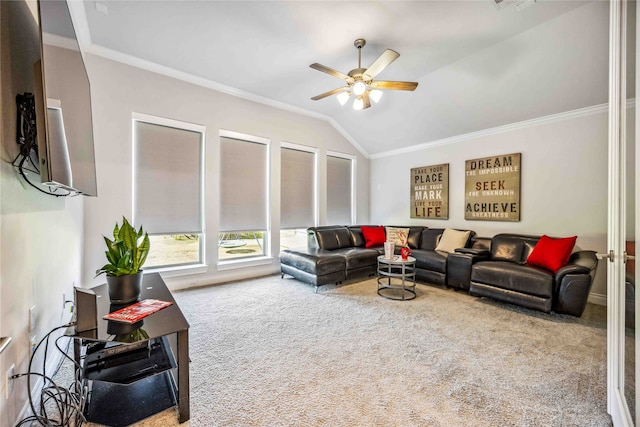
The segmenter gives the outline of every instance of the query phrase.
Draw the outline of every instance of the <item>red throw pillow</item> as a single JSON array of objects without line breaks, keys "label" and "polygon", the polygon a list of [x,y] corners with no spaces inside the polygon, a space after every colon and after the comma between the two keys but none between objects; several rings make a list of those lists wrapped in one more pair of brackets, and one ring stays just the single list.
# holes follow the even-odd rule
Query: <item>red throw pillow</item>
[{"label": "red throw pillow", "polygon": [[385,234],[385,230],[383,226],[372,227],[366,226],[361,226],[361,230],[365,241],[365,247],[369,248],[373,246],[383,245],[386,239]]},{"label": "red throw pillow", "polygon": [[537,266],[555,272],[562,267],[567,265],[577,238],[577,236],[554,239],[543,234],[526,261],[527,265]]}]

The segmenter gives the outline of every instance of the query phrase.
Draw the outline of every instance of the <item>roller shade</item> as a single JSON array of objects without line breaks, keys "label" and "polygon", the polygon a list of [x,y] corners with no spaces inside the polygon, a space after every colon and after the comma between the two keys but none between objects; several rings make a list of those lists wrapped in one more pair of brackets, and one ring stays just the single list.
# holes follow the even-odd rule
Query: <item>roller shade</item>
[{"label": "roller shade", "polygon": [[281,229],[306,228],[315,225],[315,191],[314,186],[315,164],[315,153],[282,147],[281,152]]},{"label": "roller shade", "polygon": [[190,234],[201,233],[203,229],[201,213],[202,175],[201,164],[203,133],[139,121],[134,121],[134,219],[136,227],[142,225],[149,234]]},{"label": "roller shade", "polygon": [[268,145],[260,143],[221,137],[220,159],[221,185],[220,216],[220,232],[245,231],[260,231],[267,230],[268,162]]},{"label": "roller shade", "polygon": [[352,188],[352,181],[351,177],[352,171],[352,160],[348,159],[331,156],[327,156],[327,225],[334,225],[342,224],[347,225],[351,224],[352,218],[351,212]]}]

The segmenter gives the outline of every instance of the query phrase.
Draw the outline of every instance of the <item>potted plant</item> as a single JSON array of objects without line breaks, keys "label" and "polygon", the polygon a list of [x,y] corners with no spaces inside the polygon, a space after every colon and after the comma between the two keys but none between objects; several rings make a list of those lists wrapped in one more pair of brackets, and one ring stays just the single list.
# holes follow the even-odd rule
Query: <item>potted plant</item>
[{"label": "potted plant", "polygon": [[106,256],[108,263],[96,271],[96,277],[104,273],[106,274],[111,303],[124,304],[137,300],[140,294],[143,273],[142,268],[151,246],[148,235],[141,226],[137,232],[124,216],[120,227],[117,222],[113,231],[113,240],[103,236],[107,247]]}]

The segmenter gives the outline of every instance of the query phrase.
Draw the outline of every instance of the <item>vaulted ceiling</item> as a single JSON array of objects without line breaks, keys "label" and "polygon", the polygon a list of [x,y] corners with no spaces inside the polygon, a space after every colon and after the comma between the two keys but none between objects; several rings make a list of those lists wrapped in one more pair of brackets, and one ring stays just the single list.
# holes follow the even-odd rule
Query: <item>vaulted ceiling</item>
[{"label": "vaulted ceiling", "polygon": [[[493,0],[455,1],[118,1],[84,1],[84,21],[79,34],[89,51],[158,71],[176,73],[191,81],[210,82],[211,87],[261,102],[325,118],[368,154],[373,155],[530,119],[596,105],[607,102],[608,44],[608,2],[539,0],[518,8],[515,1],[507,0],[498,8]],[[420,84],[414,92],[386,91],[380,103],[358,112],[349,105],[341,106],[333,96],[314,102],[310,97],[344,85],[341,80],[308,67],[316,62],[345,73],[357,66],[357,51],[352,42],[359,37],[368,41],[362,52],[362,67],[368,67],[387,47],[400,53],[400,57],[379,74],[379,79],[416,81]]]}]

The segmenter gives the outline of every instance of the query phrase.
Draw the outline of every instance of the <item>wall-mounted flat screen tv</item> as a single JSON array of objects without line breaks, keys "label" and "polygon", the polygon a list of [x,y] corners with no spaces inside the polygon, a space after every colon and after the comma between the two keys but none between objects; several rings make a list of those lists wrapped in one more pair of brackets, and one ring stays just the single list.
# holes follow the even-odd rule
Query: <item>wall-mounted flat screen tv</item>
[{"label": "wall-mounted flat screen tv", "polygon": [[40,32],[41,38],[41,60],[34,65],[36,84],[35,94],[38,141],[39,166],[42,182],[49,186],[59,187],[88,196],[97,196],[97,190],[90,85],[84,61],[67,1],[63,0],[45,0],[38,2]]}]

